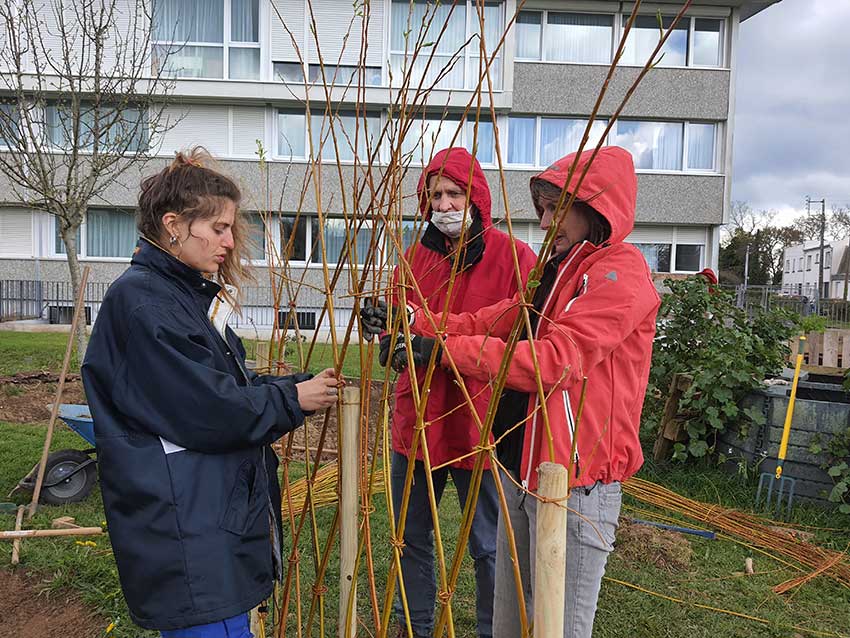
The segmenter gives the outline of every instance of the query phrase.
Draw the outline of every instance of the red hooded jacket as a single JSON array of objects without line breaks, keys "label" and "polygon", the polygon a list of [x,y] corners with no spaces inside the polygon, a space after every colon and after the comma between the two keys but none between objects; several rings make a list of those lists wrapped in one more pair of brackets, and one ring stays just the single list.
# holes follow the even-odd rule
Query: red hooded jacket
[{"label": "red hooded jacket", "polygon": [[[427,220],[431,213],[430,201],[425,191],[429,177],[439,173],[467,190],[472,163],[472,176],[469,199],[479,211],[484,250],[478,261],[459,272],[455,279],[449,309],[452,313],[472,312],[516,295],[518,288],[509,236],[492,226],[490,189],[480,165],[465,149],[454,147],[438,152],[423,172],[417,188],[421,213]],[[438,367],[434,372],[424,418],[426,425],[425,433],[432,467],[440,465],[469,454],[479,442],[479,431],[451,371]],[[406,301],[419,307],[426,303],[431,312],[440,313],[445,305],[455,254],[442,254],[420,243],[409,247],[406,256],[422,297],[411,287],[407,288]],[[416,418],[409,371],[405,370],[398,378],[395,388],[395,404],[392,425],[392,444],[395,451],[407,455],[411,446]],[[491,396],[486,378],[463,379],[482,422]],[[520,240],[514,240],[524,288],[528,274],[536,260],[534,252]],[[472,469],[475,457],[470,456],[451,465],[464,469]],[[399,283],[398,268],[394,274],[394,283]],[[421,445],[416,457],[422,459]],[[424,369],[418,372],[424,379]]]},{"label": "red hooded jacket", "polygon": [[[555,461],[569,467],[572,487],[625,480],[641,467],[643,460],[638,434],[642,406],[648,378],[656,316],[660,302],[645,259],[635,247],[623,241],[634,226],[637,185],[631,154],[618,147],[603,147],[575,195],[608,219],[612,230],[609,240],[598,247],[586,241],[572,247],[560,266],[532,340],[540,367],[533,366],[529,340],[518,342],[505,385],[530,394],[529,417],[525,426],[520,479],[531,489],[537,488],[537,466],[550,457],[536,380],[540,375],[554,445]],[[485,382],[496,376],[506,350],[506,341],[519,311],[518,297],[475,311],[452,316],[447,320],[445,346],[462,375]],[[535,177],[563,188],[575,154],[566,156]],[[571,459],[575,415],[585,374],[588,378],[584,412],[578,427],[576,456]],[[424,315],[415,319],[415,330],[433,337]],[[571,184],[575,184],[592,151],[582,153]],[[448,366],[448,358],[444,352],[441,363]]]}]

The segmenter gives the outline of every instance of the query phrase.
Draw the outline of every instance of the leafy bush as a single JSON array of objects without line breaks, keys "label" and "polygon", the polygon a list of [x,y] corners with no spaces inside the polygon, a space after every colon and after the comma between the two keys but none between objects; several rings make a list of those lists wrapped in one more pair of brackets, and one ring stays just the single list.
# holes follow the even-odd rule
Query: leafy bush
[{"label": "leafy bush", "polygon": [[850,514],[850,426],[830,437],[828,441],[824,444],[820,435],[816,436],[808,450],[814,454],[820,454],[826,451],[826,460],[821,466],[833,480],[835,485],[828,495],[828,501],[839,504],[839,511],[845,514]]},{"label": "leafy bush", "polygon": [[757,408],[739,409],[739,403],[745,395],[759,386],[765,377],[780,372],[789,354],[788,340],[799,330],[800,316],[783,309],[761,311],[748,318],[744,311],[736,307],[731,294],[708,284],[701,276],[682,280],[664,280],[671,292],[663,298],[658,317],[658,335],[654,346],[649,388],[645,408],[648,423],[658,425],[673,375],[678,372],[693,376],[693,383],[680,400],[680,413],[686,414],[687,444],[675,444],[673,458],[703,457],[714,450],[717,434],[735,423],[744,435],[750,424],[764,424],[764,416]]}]

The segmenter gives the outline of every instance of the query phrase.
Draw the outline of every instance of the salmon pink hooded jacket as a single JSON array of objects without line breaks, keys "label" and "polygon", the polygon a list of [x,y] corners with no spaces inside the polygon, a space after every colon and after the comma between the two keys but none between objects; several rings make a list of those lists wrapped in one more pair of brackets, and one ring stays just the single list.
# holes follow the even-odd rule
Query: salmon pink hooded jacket
[{"label": "salmon pink hooded jacket", "polygon": [[[493,226],[491,218],[491,198],[488,182],[479,164],[465,148],[455,147],[438,152],[423,172],[417,188],[421,213],[426,219],[430,218],[431,206],[426,190],[428,180],[432,175],[441,174],[466,190],[469,184],[469,200],[477,208],[480,218],[467,232],[467,266],[460,269],[454,283],[448,308],[451,313],[472,312],[513,296],[525,285],[528,274],[536,260],[534,252],[522,241],[514,240],[519,262],[522,286],[518,285],[509,236]],[[439,367],[434,371],[424,418],[426,438],[431,465],[435,466],[459,459],[450,465],[463,469],[472,469],[475,458],[469,455],[479,443],[479,431],[452,371]],[[411,284],[406,286],[406,302],[417,307],[426,303],[431,312],[439,313],[445,306],[455,254],[433,249],[436,242],[441,249],[445,238],[435,227],[427,228],[421,241],[408,249],[406,255],[419,292]],[[417,415],[413,398],[410,370],[404,370],[396,382],[394,411],[392,425],[392,447],[396,451],[407,456],[411,447]],[[463,381],[482,422],[491,396],[487,379],[477,376]],[[394,284],[401,283],[398,268],[394,274]],[[416,373],[424,379],[424,367]],[[394,294],[394,304],[402,301]],[[416,457],[422,459],[421,446]]]},{"label": "salmon pink hooded jacket", "polygon": [[[637,185],[631,154],[619,147],[603,147],[579,187],[574,188],[593,151],[582,153],[568,190],[608,219],[612,231],[609,240],[598,246],[586,241],[573,246],[561,263],[535,331],[533,342],[539,366],[533,364],[530,340],[519,341],[513,355],[506,380],[507,387],[529,393],[530,397],[522,451],[521,480],[530,489],[536,489],[538,464],[550,459],[569,468],[571,487],[623,481],[635,473],[644,462],[638,436],[642,406],[648,378],[659,300],[647,263],[637,248],[623,241],[634,227]],[[444,347],[463,376],[487,383],[496,377],[506,351],[506,341],[519,313],[518,296],[476,311],[448,316]],[[561,159],[535,177],[563,189],[576,154]],[[538,372],[543,387],[555,458],[551,459],[537,385]],[[422,335],[435,336],[421,309],[417,309],[413,328]],[[588,378],[584,411],[576,433],[575,417],[584,375]],[[450,359],[444,351],[440,365],[447,366]],[[576,452],[572,455],[573,436],[577,439]]]}]

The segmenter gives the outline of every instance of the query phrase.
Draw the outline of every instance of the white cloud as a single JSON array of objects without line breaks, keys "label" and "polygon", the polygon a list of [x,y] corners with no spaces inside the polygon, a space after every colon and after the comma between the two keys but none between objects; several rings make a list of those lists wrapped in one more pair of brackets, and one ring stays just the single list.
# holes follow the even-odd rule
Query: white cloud
[{"label": "white cloud", "polygon": [[733,199],[747,201],[753,209],[803,210],[806,195],[816,198],[826,197],[828,206],[850,203],[850,74],[850,39],[845,35],[850,21],[850,2],[831,0],[784,0],[741,24],[739,36],[733,179]]}]

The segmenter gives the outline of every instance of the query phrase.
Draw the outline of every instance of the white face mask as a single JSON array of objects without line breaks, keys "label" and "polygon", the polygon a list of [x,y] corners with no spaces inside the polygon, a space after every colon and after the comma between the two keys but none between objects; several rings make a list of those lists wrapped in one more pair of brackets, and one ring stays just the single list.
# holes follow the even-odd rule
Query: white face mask
[{"label": "white face mask", "polygon": [[[472,216],[470,212],[465,215],[464,211],[432,211],[431,216],[431,222],[446,236],[453,239],[460,237],[462,231],[464,226],[468,229],[472,221]],[[466,218],[464,223],[464,217]]]}]

